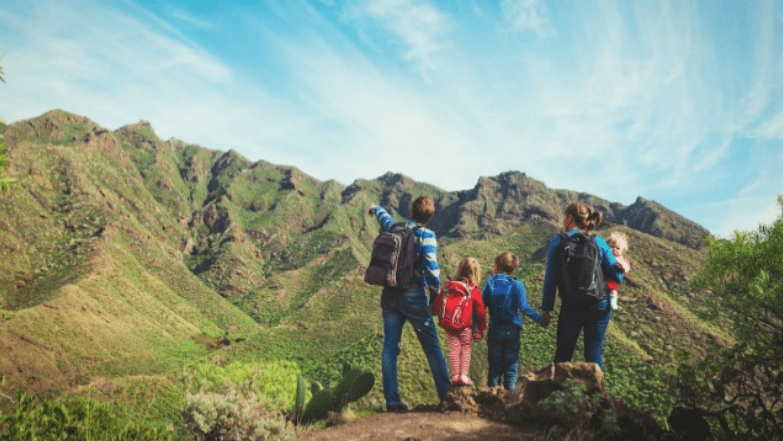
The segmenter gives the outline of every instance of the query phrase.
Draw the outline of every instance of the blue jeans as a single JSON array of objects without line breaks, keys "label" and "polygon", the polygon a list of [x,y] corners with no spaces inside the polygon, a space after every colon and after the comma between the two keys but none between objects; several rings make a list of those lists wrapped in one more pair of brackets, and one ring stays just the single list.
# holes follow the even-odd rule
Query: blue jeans
[{"label": "blue jeans", "polygon": [[431,315],[427,311],[429,300],[423,288],[414,288],[401,291],[384,289],[381,298],[381,306],[384,325],[384,342],[381,356],[383,388],[387,407],[402,404],[398,388],[397,361],[400,349],[400,344],[403,328],[406,321],[411,323],[429,363],[439,398],[443,398],[450,385],[446,362],[440,346],[435,323]]},{"label": "blue jeans", "polygon": [[567,362],[571,361],[580,332],[584,329],[584,357],[586,362],[594,362],[603,370],[602,351],[605,334],[611,318],[608,295],[603,300],[597,303],[587,302],[568,302],[561,305],[557,328],[557,347],[554,362]]},{"label": "blue jeans", "polygon": [[506,390],[513,392],[516,386],[518,376],[520,341],[520,328],[512,323],[501,323],[490,326],[487,339],[488,351],[488,387],[494,387],[500,385],[500,376],[504,377],[503,385]]}]

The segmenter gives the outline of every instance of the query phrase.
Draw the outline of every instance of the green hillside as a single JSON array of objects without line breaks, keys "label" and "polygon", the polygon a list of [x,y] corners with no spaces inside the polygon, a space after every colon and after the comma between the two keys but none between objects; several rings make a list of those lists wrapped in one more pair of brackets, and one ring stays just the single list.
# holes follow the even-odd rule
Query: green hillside
[{"label": "green hillside", "polygon": [[[305,376],[329,384],[337,379],[345,362],[380,373],[379,356],[382,337],[378,290],[361,281],[378,222],[365,214],[369,205],[379,203],[401,220],[409,214],[410,202],[421,193],[434,196],[438,210],[430,226],[440,236],[438,258],[446,278],[465,254],[478,258],[487,272],[495,255],[509,249],[523,259],[516,275],[526,283],[531,306],[540,306],[545,248],[565,205],[579,199],[593,204],[607,213],[600,235],[619,229],[629,237],[632,270],[622,288],[621,308],[611,325],[605,356],[608,387],[615,381],[617,394],[659,393],[658,374],[672,364],[678,351],[699,353],[710,344],[731,341],[731,333],[703,318],[704,299],[689,292],[689,279],[705,261],[701,243],[708,231],[653,202],[640,198],[629,208],[588,194],[553,189],[516,171],[479,179],[474,189],[451,193],[394,173],[344,186],[334,181],[320,182],[295,168],[251,161],[232,151],[220,152],[177,140],[161,141],[144,121],[110,132],[87,119],[58,110],[4,128],[9,165],[5,175],[17,180],[10,191],[0,194],[0,232],[2,305],[0,374],[8,379],[5,388],[46,396],[85,391],[106,400],[142,399],[171,388],[166,407],[179,401],[175,379],[206,361],[224,366],[236,361],[294,361]],[[400,371],[401,392],[412,406],[436,401],[424,358],[411,329],[405,330]],[[523,333],[522,371],[527,372],[548,365],[554,352],[554,326],[544,330],[529,322]],[[486,345],[478,344],[474,352],[473,377],[484,378]],[[358,408],[382,409],[379,383]]]}]

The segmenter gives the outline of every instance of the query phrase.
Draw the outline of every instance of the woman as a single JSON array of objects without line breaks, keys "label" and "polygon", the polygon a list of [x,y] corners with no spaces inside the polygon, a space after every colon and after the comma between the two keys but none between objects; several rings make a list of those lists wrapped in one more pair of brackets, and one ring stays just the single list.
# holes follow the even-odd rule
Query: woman
[{"label": "woman", "polygon": [[[575,298],[563,295],[564,285],[558,255],[563,238],[557,234],[550,241],[547,252],[547,264],[543,290],[542,308],[545,324],[549,323],[554,304],[556,290],[560,292],[562,303],[557,326],[557,345],[554,362],[567,362],[571,360],[580,332],[584,329],[584,357],[586,362],[594,362],[603,370],[602,353],[604,337],[611,317],[611,310],[609,306],[609,299],[604,291],[603,300],[596,300],[585,297]],[[568,206],[564,212],[563,227],[567,235],[571,236],[579,232],[589,236],[602,219],[602,214],[586,204],[578,202]],[[600,236],[594,236],[595,241],[598,247],[599,257],[603,273],[618,282],[622,282],[623,274],[610,248]],[[601,289],[605,289],[605,284],[601,284]]]}]

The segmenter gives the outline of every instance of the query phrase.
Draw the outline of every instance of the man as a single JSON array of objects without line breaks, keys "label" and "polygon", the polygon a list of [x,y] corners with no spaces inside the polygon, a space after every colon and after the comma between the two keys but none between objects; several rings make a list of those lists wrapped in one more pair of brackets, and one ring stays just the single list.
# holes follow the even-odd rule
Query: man
[{"label": "man", "polygon": [[[419,196],[411,205],[412,219],[405,223],[411,228],[419,227],[414,230],[415,239],[414,246],[416,257],[413,276],[410,285],[406,288],[398,288],[384,287],[381,298],[381,306],[384,323],[384,342],[382,352],[382,369],[383,385],[387,411],[394,412],[405,412],[408,408],[401,400],[398,389],[397,363],[403,326],[406,321],[410,322],[427,357],[439,398],[443,398],[450,385],[447,367],[440,345],[434,320],[428,311],[428,305],[433,302],[440,289],[439,268],[436,258],[437,248],[437,239],[435,233],[424,227],[434,216],[435,208],[433,199],[428,196]],[[388,231],[397,223],[382,207],[374,206],[369,209],[368,214],[376,217],[383,231]]]}]

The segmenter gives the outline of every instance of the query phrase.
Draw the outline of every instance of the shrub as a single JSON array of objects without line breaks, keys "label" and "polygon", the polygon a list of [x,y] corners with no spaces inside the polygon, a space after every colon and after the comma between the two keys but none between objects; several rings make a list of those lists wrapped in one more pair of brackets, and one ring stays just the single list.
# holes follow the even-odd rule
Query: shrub
[{"label": "shrub", "polygon": [[[738,343],[732,348],[714,347],[695,362],[683,362],[678,369],[676,383],[679,388],[681,401],[689,406],[702,409],[705,415],[716,419],[723,436],[733,439],[783,439],[783,350],[783,293],[783,218],[779,218],[770,226],[760,226],[757,232],[749,233],[736,232],[733,240],[710,239],[706,265],[693,280],[694,287],[704,292],[711,291],[717,300],[712,306],[714,315],[726,315],[732,319],[736,330]],[[778,197],[779,204],[783,207],[783,198]]]},{"label": "shrub", "polygon": [[198,441],[214,441],[297,440],[296,432],[280,413],[269,409],[268,404],[262,401],[257,394],[251,391],[230,390],[226,393],[217,393],[211,392],[186,395],[184,409],[182,413],[184,423],[188,432]]},{"label": "shrub", "polygon": [[618,431],[617,415],[609,409],[609,402],[597,392],[588,393],[586,386],[572,379],[567,379],[561,383],[562,389],[554,391],[547,397],[541,400],[539,404],[555,422],[568,426],[567,430],[554,428],[546,435],[545,439],[569,439],[573,440],[592,439],[605,439]]},{"label": "shrub", "polygon": [[173,440],[173,433],[163,428],[150,426],[142,422],[138,423],[130,422],[117,415],[110,405],[85,397],[71,397],[59,401],[51,400],[39,401],[20,392],[12,413],[0,416],[0,439],[17,441],[21,440],[40,441],[80,440],[84,439],[99,440],[145,440],[150,441]]},{"label": "shrub", "polygon": [[297,386],[297,381],[300,371],[296,363],[288,361],[248,362],[235,361],[223,367],[207,363],[196,366],[194,375],[189,375],[186,379],[190,384],[186,387],[188,392],[195,393],[213,392],[220,393],[226,393],[231,390],[254,391],[262,401],[274,407],[281,407],[285,409],[293,409]]}]

